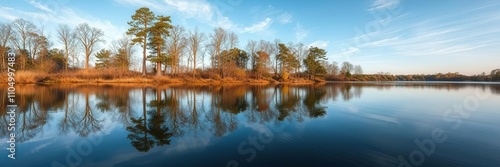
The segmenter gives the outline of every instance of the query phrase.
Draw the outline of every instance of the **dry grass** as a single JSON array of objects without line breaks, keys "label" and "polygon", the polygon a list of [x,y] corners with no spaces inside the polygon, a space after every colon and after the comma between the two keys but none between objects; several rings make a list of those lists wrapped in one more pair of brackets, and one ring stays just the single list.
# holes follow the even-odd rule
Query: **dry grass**
[{"label": "dry grass", "polygon": [[[16,83],[25,84],[36,83],[59,84],[135,84],[140,83],[141,85],[146,84],[161,85],[176,84],[199,85],[209,85],[232,84],[265,84],[276,83],[276,81],[268,78],[260,79],[258,80],[244,77],[234,78],[229,77],[223,78],[207,78],[193,77],[189,75],[178,75],[177,77],[161,76],[155,76],[151,75],[144,77],[139,72],[125,71],[117,69],[110,69],[104,70],[92,69],[88,71],[82,70],[74,70],[54,74],[29,71],[17,71],[15,77]],[[287,83],[297,84],[298,83],[314,83],[314,81],[302,79],[291,78]],[[8,78],[5,73],[0,75],[4,79],[0,79],[0,83],[6,83]]]},{"label": "dry grass", "polygon": [[[30,71],[17,71],[15,74],[15,82],[18,83],[24,84],[29,83],[37,83],[42,82],[47,79],[47,74],[43,73],[38,73]],[[8,77],[2,77],[5,78],[4,82],[7,82]]]},{"label": "dry grass", "polygon": [[57,74],[55,74],[55,76],[63,78],[69,78],[74,77],[72,78],[87,79],[104,79],[108,80],[122,78],[129,78],[140,77],[141,75],[142,74],[136,72],[126,71],[116,69],[112,69],[100,70],[92,69],[88,71],[83,70],[79,70],[64,72]]}]

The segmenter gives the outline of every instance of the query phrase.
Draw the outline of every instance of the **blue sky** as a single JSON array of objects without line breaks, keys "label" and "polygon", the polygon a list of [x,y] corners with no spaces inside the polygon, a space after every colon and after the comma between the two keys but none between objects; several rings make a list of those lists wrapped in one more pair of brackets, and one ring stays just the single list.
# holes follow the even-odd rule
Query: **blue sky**
[{"label": "blue sky", "polygon": [[55,29],[59,23],[74,26],[84,22],[105,31],[107,43],[101,47],[109,45],[113,39],[120,38],[128,28],[127,22],[135,10],[143,6],[149,7],[155,14],[172,16],[173,25],[183,25],[189,30],[195,27],[206,33],[211,33],[215,27],[221,27],[239,34],[240,47],[244,47],[248,40],[270,40],[279,39],[283,42],[303,43],[308,46],[318,46],[328,51],[328,61],[349,61],[354,64],[360,64],[366,73],[389,72],[393,74],[431,74],[439,72],[458,72],[471,75],[483,72],[489,73],[493,69],[500,68],[500,1],[494,0],[336,0],[296,0],[292,1],[274,0],[102,0],[38,0],[0,0],[0,22],[9,22],[19,17],[44,27],[46,33],[52,38],[54,48],[62,46],[57,41]]}]

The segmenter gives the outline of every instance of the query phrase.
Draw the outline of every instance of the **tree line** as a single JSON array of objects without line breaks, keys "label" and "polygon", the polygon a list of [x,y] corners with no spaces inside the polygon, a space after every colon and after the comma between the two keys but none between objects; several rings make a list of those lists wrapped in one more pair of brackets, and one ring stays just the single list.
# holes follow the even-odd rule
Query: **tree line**
[{"label": "tree line", "polygon": [[[123,38],[112,41],[110,48],[100,47],[105,43],[103,31],[86,23],[82,23],[74,27],[67,25],[59,25],[56,31],[57,41],[62,44],[62,48],[52,48],[53,44],[44,29],[26,20],[19,18],[10,23],[0,23],[0,47],[2,72],[6,69],[6,51],[11,50],[16,52],[17,61],[16,68],[20,70],[28,70],[51,73],[67,71],[83,68],[86,72],[93,66],[97,69],[117,69],[128,71],[135,65],[132,56],[137,51],[135,45],[142,49],[142,59],[140,64],[142,77],[154,72],[157,76],[165,75],[176,77],[182,76],[203,77],[217,79],[229,77],[236,78],[275,79],[285,81],[292,77],[314,79],[318,76],[333,75],[341,74],[349,77],[353,74],[363,74],[362,69],[360,65],[355,66],[348,62],[344,62],[340,68],[336,62],[328,62],[326,56],[327,52],[323,49],[316,47],[308,47],[301,43],[284,43],[277,39],[273,41],[259,40],[250,40],[240,49],[240,42],[237,34],[222,28],[216,28],[210,33],[203,33],[196,28],[189,30],[182,26],[172,24],[170,16],[157,15],[144,6],[134,12],[128,24],[130,26]],[[90,64],[90,60],[95,58],[95,64]],[[205,62],[205,56],[210,60]]]}]

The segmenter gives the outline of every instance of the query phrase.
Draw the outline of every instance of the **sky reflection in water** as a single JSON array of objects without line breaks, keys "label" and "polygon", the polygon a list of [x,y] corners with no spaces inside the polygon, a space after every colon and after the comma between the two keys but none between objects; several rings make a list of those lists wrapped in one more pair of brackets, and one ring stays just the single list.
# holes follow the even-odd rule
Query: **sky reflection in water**
[{"label": "sky reflection in water", "polygon": [[[497,166],[500,162],[500,130],[499,117],[500,85],[437,83],[333,83],[305,86],[179,86],[152,87],[100,86],[45,86],[27,85],[17,87],[18,112],[16,126],[16,160],[7,159],[8,150],[3,149],[2,166],[109,166],[225,166],[235,164],[244,166],[399,166],[398,155],[408,159],[411,152],[419,149],[414,140],[431,139],[431,132],[437,128],[443,129],[448,138],[444,143],[436,144],[434,152],[423,160],[423,166]],[[453,129],[455,122],[445,119],[443,115],[447,110],[452,110],[470,96],[478,92],[488,95],[487,99],[478,101],[478,108],[462,121],[459,128]],[[0,117],[0,141],[8,141],[6,108],[3,104]],[[1,148],[8,148],[7,142],[0,142]],[[0,92],[1,97],[7,97],[6,92]]]}]

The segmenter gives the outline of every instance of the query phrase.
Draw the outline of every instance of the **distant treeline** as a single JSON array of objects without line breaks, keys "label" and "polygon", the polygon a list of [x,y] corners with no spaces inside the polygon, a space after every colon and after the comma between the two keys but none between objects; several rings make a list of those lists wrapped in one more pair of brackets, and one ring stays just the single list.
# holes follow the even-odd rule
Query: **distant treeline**
[{"label": "distant treeline", "polygon": [[444,74],[440,73],[436,74],[427,74],[405,75],[396,75],[386,74],[378,73],[380,74],[354,75],[348,77],[344,75],[339,75],[335,76],[331,75],[330,76],[326,76],[326,80],[333,81],[470,81],[491,82],[489,81],[500,82],[500,73],[496,73],[495,75],[484,75],[486,74],[469,76],[461,74],[455,73],[450,73]]}]

